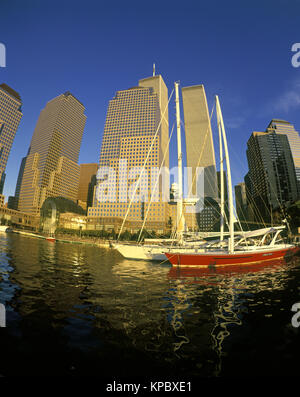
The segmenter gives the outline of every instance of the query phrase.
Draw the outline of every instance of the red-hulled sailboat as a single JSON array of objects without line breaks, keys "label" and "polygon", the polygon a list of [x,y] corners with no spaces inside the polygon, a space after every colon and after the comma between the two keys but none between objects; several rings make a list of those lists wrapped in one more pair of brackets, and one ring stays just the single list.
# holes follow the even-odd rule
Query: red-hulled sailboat
[{"label": "red-hulled sailboat", "polygon": [[[166,256],[173,266],[188,267],[214,267],[223,266],[246,265],[268,262],[276,260],[289,258],[294,255],[299,251],[299,247],[293,244],[285,244],[280,238],[280,234],[286,226],[267,228],[249,232],[239,232],[236,236],[234,232],[234,223],[233,202],[231,174],[227,142],[223,119],[218,96],[216,96],[216,107],[220,146],[220,157],[221,199],[221,222],[220,239],[217,246],[214,248],[213,244],[204,246],[200,249],[197,247],[183,247],[180,249],[173,248],[173,250],[164,252]],[[224,148],[227,172],[229,216],[229,236],[228,240],[224,240],[224,228],[223,224],[224,214],[224,192],[223,169],[223,144]]]}]

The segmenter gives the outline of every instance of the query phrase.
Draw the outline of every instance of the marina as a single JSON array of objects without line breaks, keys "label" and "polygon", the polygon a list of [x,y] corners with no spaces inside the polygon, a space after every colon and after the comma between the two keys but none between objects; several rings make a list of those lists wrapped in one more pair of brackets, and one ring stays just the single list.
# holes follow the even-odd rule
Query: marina
[{"label": "marina", "polygon": [[179,269],[165,263],[125,260],[114,250],[89,245],[58,243],[11,233],[0,234],[0,298],[6,308],[6,328],[0,328],[1,363],[0,372],[2,376],[19,375],[91,375],[110,378],[123,377],[149,377],[163,379],[172,376],[178,379],[195,379],[234,376],[292,376],[297,374],[300,343],[298,329],[292,326],[292,307],[299,299],[299,257],[295,257],[290,263],[274,261],[267,266],[238,269]]},{"label": "marina", "polygon": [[299,376],[300,327],[300,83],[299,2],[266,1],[254,2],[162,2],[156,3],[53,0],[1,2],[0,86],[0,379],[15,376],[96,376],[98,392],[122,392],[135,395],[146,392],[167,391],[207,392],[205,380],[214,385],[228,382],[231,391],[241,379],[244,389],[266,377],[269,386],[275,378]]}]

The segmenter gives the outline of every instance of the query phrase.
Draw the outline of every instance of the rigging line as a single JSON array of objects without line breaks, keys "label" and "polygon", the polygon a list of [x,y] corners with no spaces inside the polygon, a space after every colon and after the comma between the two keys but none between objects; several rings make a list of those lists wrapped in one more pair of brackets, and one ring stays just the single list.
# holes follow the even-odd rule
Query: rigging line
[{"label": "rigging line", "polygon": [[[241,161],[239,156],[237,156],[237,154],[231,144],[228,144],[228,145],[230,148],[231,153],[233,153],[236,158],[237,158],[239,163],[243,166],[243,163]],[[261,219],[262,224],[266,227],[266,225],[262,216],[259,212],[258,208],[256,208],[257,210],[257,214],[256,212],[257,217]],[[253,201],[252,197],[250,198],[251,197],[248,198],[252,200],[251,204],[252,204],[257,207],[255,202]],[[248,225],[247,220],[244,221],[246,222],[248,227],[249,227],[249,223]],[[265,203],[264,203],[267,209],[268,209]],[[237,214],[236,212],[236,216],[238,220]],[[250,180],[251,178],[249,174]],[[263,199],[262,196],[261,198]]]},{"label": "rigging line", "polygon": [[[231,145],[232,144],[228,144],[228,145],[230,148],[231,153],[233,153],[235,157],[237,157],[240,164],[243,166],[243,164],[242,163],[239,155],[238,157],[234,149]],[[258,212],[257,214],[258,218],[260,217],[262,222],[265,227],[266,225],[263,218],[259,212],[258,208],[257,207]],[[240,224],[240,221],[237,215],[237,211],[235,209],[236,217]],[[249,227],[249,223],[248,225],[247,220],[245,220],[246,225],[247,223],[248,229]],[[253,202],[254,206],[255,205],[257,204]],[[266,205],[267,211],[268,209]]]},{"label": "rigging line", "polygon": [[[219,215],[222,216],[221,210],[220,209],[218,205],[218,208],[214,208],[215,212]],[[224,212],[224,219],[228,227],[229,223],[227,217],[226,212]],[[212,188],[214,187],[211,182],[209,178],[206,182],[208,182],[210,188]],[[235,210],[235,215],[241,227],[241,225],[237,215],[237,213]],[[220,191],[218,185],[217,188],[217,192],[219,195]],[[195,147],[193,147],[194,153],[196,153]],[[224,163],[225,159],[223,157],[222,163]],[[211,122],[211,118],[212,118],[211,116],[210,120]],[[198,163],[199,164],[200,160]],[[228,206],[228,203],[227,204]]]},{"label": "rigging line", "polygon": [[[254,198],[253,199],[252,195],[250,200],[251,204],[253,204],[255,214],[257,218],[259,218],[265,227],[267,226],[263,217]],[[249,174],[249,178],[255,191],[259,194],[258,195],[262,201],[268,213],[270,214],[270,211],[266,203],[264,198],[257,189],[255,185],[253,182],[252,178]]]},{"label": "rigging line", "polygon": [[[266,227],[267,226],[263,217],[261,214],[259,209],[253,197],[249,197],[249,195],[248,194],[249,203],[253,205],[253,209],[255,213],[257,218],[260,219],[261,223]],[[267,209],[268,211],[268,209],[263,197],[262,197],[259,192],[258,194],[262,200],[264,204]],[[250,174],[249,177],[250,179],[253,183],[251,176],[250,178]]]},{"label": "rigging line", "polygon": [[[202,158],[203,153],[204,149],[204,148],[208,134],[209,130],[209,126],[208,126],[204,139],[204,143],[203,143],[201,152],[197,165],[196,169],[197,168]],[[192,189],[193,184],[197,175],[196,171],[193,177],[189,192],[188,191],[188,195],[189,197]],[[214,104],[211,113],[209,122],[210,121],[211,123],[211,121],[215,106],[215,102]],[[184,212],[183,210],[178,223],[180,222],[183,216],[183,212]],[[175,232],[177,228],[177,224],[175,230]]]},{"label": "rigging line", "polygon": [[[143,166],[142,171],[140,174],[138,181],[135,182],[135,187],[134,192],[132,195],[131,200],[128,207],[124,218],[118,235],[117,240],[118,241],[120,237],[122,231],[129,212],[138,187],[144,170],[147,163],[153,146],[158,133],[160,129],[161,124],[169,105],[169,103],[173,94],[174,90],[175,89],[173,89],[167,103],[163,113],[161,117],[160,121],[154,136],[146,158]],[[127,181],[128,183],[128,178]]]},{"label": "rigging line", "polygon": [[147,208],[146,216],[144,216],[144,221],[141,229],[139,234],[137,242],[139,243],[140,241],[141,235],[145,225],[146,221],[150,208],[151,203],[153,198],[154,193],[156,193],[156,189],[162,167],[164,163],[167,153],[168,153],[170,141],[173,134],[175,123],[174,121],[172,128],[170,136],[168,142],[167,147],[164,154],[163,160],[162,160],[158,175],[157,179],[156,180],[155,186],[152,192],[151,196],[150,201]]},{"label": "rigging line", "polygon": [[[239,217],[237,216],[237,212],[235,209],[235,216],[239,225],[241,229],[242,230],[243,230]],[[218,215],[222,216],[221,212],[219,208],[215,209],[215,210]],[[224,218],[227,225],[228,227],[228,221],[227,216],[225,211],[224,216]],[[209,185],[212,189],[213,188],[212,184],[210,180],[208,180]],[[219,194],[219,189],[217,186],[217,190]],[[249,229],[249,227],[247,221],[246,222],[246,223]],[[195,149],[193,146],[193,148],[195,154]],[[224,159],[221,161],[224,162]]]},{"label": "rigging line", "polygon": [[[257,205],[253,198],[251,196],[251,205],[252,203],[255,207],[256,213],[257,218],[259,218],[264,226],[266,227],[267,226],[264,219],[263,218]],[[253,183],[253,181],[250,175],[248,174],[253,186],[257,192],[263,203],[263,204],[267,211],[270,216],[271,214],[269,207],[261,194],[257,189]],[[238,162],[242,165],[243,165],[240,159],[240,156],[238,156],[234,149],[231,145],[229,145],[231,150],[231,151],[238,160]],[[277,200],[278,202],[278,198],[276,195]]]}]

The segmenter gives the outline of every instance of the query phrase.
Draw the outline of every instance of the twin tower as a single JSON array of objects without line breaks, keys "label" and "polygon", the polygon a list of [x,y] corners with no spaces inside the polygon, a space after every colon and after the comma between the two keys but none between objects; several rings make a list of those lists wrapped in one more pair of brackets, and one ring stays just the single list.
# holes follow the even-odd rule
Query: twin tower
[{"label": "twin tower", "polygon": [[[140,222],[147,218],[147,229],[163,231],[163,223],[172,216],[172,210],[163,199],[161,181],[153,201],[153,191],[155,187],[153,180],[157,175],[154,170],[159,170],[161,166],[169,168],[169,146],[169,142],[171,130],[169,123],[169,107],[174,108],[168,96],[168,90],[163,79],[159,74],[155,76],[140,80],[137,86],[117,92],[115,96],[109,103],[99,162],[101,167],[107,167],[114,170],[111,180],[104,172],[99,176],[98,183],[99,191],[94,200],[94,206],[89,208],[88,213],[89,217],[109,218],[114,217],[129,219],[134,229],[138,229]],[[184,116],[187,166],[191,169],[189,191],[193,197],[197,197],[197,168],[204,171],[199,175],[202,179],[201,196],[218,199],[215,157],[210,120],[204,85],[198,85],[182,88],[182,97]],[[143,168],[142,175],[139,177],[131,171],[139,167]],[[126,197],[127,193],[136,194],[137,199],[130,200],[131,194]],[[176,166],[176,148],[172,155]],[[138,189],[133,189],[135,181],[139,183]],[[124,181],[124,173],[128,177]],[[146,203],[141,202],[146,198]]]},{"label": "twin tower", "polygon": [[[158,190],[159,200],[154,201],[151,205],[139,202],[133,202],[129,211],[127,200],[118,200],[123,195],[121,190],[128,191],[128,178],[135,179],[136,175],[130,175],[131,169],[145,165],[145,174],[140,180],[139,193],[150,197],[150,185],[145,183],[150,180],[151,170],[164,166],[169,168],[169,105],[168,90],[163,79],[159,74],[139,81],[137,86],[117,92],[114,98],[109,102],[103,136],[99,162],[99,166],[114,169],[117,182],[106,177],[106,201],[98,201],[95,195],[93,206],[88,209],[88,217],[123,217],[128,214],[128,219],[138,225],[144,219],[146,210],[150,222],[155,230],[158,223],[164,223],[168,215]],[[16,191],[16,197],[18,210],[29,213],[38,213],[45,199],[49,197],[65,197],[76,202],[80,170],[78,160],[82,136],[86,120],[85,108],[69,91],[48,102],[39,117],[27,155],[22,161]],[[197,167],[204,167],[204,196],[217,198],[217,182],[215,158],[209,114],[204,85],[196,85],[189,87],[183,87],[182,91],[187,167],[191,167],[194,176]],[[126,169],[120,169],[120,159],[126,160]],[[196,178],[193,178],[192,194],[196,194]],[[116,200],[110,200],[109,194],[116,196]],[[171,154],[176,160],[177,153]]]}]

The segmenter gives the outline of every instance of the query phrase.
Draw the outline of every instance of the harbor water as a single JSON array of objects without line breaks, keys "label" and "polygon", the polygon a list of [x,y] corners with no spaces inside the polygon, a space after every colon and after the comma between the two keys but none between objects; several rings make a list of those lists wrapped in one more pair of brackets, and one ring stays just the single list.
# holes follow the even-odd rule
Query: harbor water
[{"label": "harbor water", "polygon": [[220,272],[213,269],[201,272],[190,271],[186,273],[177,269],[172,269],[169,263],[156,263],[125,260],[114,250],[101,248],[90,245],[54,242],[4,232],[0,236],[0,303],[5,306],[6,326],[0,328],[0,376],[12,376],[91,375],[115,379],[126,377],[148,377],[159,380],[172,376],[179,380],[209,378],[272,376],[297,376],[299,371],[300,343],[300,329],[292,319],[295,314],[291,307],[300,300],[300,257],[287,264],[271,263],[266,267],[242,272],[238,269],[230,272]]}]

